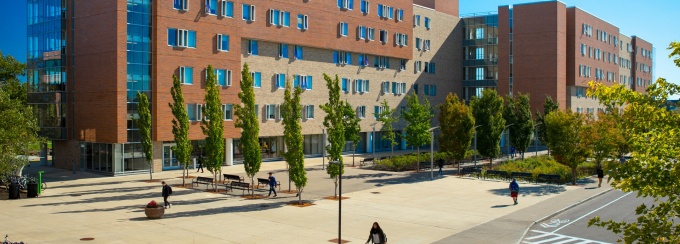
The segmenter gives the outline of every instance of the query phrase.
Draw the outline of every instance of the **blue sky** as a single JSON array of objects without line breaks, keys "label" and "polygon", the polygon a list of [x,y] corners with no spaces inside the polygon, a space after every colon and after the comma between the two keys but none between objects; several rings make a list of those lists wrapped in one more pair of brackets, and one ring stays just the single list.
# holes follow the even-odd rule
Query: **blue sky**
[{"label": "blue sky", "polygon": [[[673,83],[680,84],[680,68],[676,67],[668,57],[670,51],[666,49],[671,41],[680,41],[680,29],[675,22],[675,15],[680,13],[680,0],[653,0],[649,1],[631,0],[562,0],[568,6],[576,6],[620,28],[620,32],[628,36],[636,35],[652,43],[656,50],[655,63],[655,76],[664,78]],[[0,30],[5,36],[0,39],[0,50],[4,55],[9,54],[21,61],[26,61],[26,0],[4,0],[3,6],[0,10],[1,21]],[[460,0],[460,14],[496,11],[499,5],[508,5],[531,2],[537,2],[530,0],[523,1],[503,0]]]}]

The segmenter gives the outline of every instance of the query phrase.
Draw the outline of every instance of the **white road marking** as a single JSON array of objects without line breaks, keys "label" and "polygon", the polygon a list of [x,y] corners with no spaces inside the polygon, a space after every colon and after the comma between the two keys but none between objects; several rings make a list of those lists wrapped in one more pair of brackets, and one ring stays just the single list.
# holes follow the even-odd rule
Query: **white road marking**
[{"label": "white road marking", "polygon": [[633,192],[629,192],[618,198],[596,209],[595,209],[588,213],[574,220],[563,226],[552,231],[554,233],[560,230],[561,229],[566,227],[591,214],[613,203],[623,198],[632,193]]},{"label": "white road marking", "polygon": [[559,234],[552,232],[547,232],[536,230],[532,230],[532,232],[538,233],[541,235],[526,238],[521,242],[527,244],[542,244],[546,243],[555,244],[563,244],[568,243],[575,242],[575,244],[611,244],[609,243],[592,240],[576,237]]}]

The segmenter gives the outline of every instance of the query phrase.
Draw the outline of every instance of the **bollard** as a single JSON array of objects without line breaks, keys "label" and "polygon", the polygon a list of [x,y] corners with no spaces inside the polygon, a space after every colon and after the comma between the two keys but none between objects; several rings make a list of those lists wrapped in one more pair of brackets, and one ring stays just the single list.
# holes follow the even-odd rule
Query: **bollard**
[{"label": "bollard", "polygon": [[76,174],[76,165],[74,161],[72,166],[73,174]]},{"label": "bollard", "polygon": [[38,174],[38,194],[42,194],[42,174],[45,172],[43,171],[39,171]]}]

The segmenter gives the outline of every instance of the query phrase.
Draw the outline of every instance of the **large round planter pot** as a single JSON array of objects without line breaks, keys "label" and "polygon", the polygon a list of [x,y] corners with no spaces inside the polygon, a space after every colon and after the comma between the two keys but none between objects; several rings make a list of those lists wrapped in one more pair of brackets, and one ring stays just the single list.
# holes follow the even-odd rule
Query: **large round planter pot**
[{"label": "large round planter pot", "polygon": [[164,214],[164,208],[162,207],[158,207],[156,208],[145,208],[145,213],[148,219],[157,219],[161,218]]}]

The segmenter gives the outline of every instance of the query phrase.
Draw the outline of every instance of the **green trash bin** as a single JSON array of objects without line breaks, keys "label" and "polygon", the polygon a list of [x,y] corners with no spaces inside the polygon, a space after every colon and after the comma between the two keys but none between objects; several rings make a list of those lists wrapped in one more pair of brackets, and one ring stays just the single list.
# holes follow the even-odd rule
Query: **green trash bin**
[{"label": "green trash bin", "polygon": [[37,180],[38,188],[38,193],[39,195],[42,194],[42,174],[45,172],[43,171],[39,171],[38,174],[38,182]]}]

